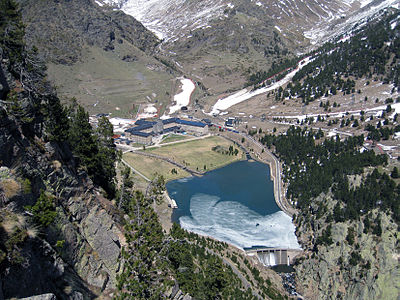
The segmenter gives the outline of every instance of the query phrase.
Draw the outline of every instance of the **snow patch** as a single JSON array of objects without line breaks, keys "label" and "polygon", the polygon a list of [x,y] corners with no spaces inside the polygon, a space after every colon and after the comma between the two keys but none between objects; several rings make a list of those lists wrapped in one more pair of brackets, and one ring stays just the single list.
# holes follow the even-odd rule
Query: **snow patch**
[{"label": "snow patch", "polygon": [[[188,32],[197,28],[201,28],[207,26],[209,21],[223,14],[223,9],[226,7],[223,1],[206,0],[194,2],[182,0],[127,0],[119,3],[122,11],[132,16],[142,23],[147,28],[157,35],[158,38],[171,41],[181,35],[182,29]],[[112,3],[114,0],[106,0]],[[182,27],[186,25],[186,29]],[[186,36],[187,34],[182,35]]]},{"label": "snow patch", "polygon": [[138,115],[138,119],[144,119],[148,118],[157,117],[157,110],[154,106],[154,104],[149,104],[145,106],[142,113]]},{"label": "snow patch", "polygon": [[[384,0],[379,2],[371,0],[342,0],[342,4],[346,4],[350,7],[354,2],[358,2],[360,5],[360,9],[349,15],[347,17],[343,22],[339,22],[333,23],[323,19],[311,29],[304,32],[305,37],[308,38],[313,45],[319,45],[329,40],[334,40],[342,35],[348,36],[348,33],[363,26],[372,16],[375,16],[381,13],[383,9],[387,8],[399,3],[399,0]],[[341,18],[346,17],[346,15],[336,14],[331,21]]]},{"label": "snow patch", "polygon": [[99,1],[95,0],[95,3],[101,7],[104,5],[104,4]]},{"label": "snow patch", "polygon": [[174,96],[174,101],[177,103],[171,107],[170,106],[170,110],[169,114],[171,114],[175,112],[180,110],[183,106],[185,106],[189,105],[191,96],[193,92],[195,89],[195,85],[192,80],[181,77],[182,78],[179,78],[182,84],[182,92]]},{"label": "snow patch", "polygon": [[136,120],[129,119],[119,118],[115,117],[117,118],[110,118],[109,120],[112,125],[113,125],[113,129],[115,133],[119,132],[119,133],[123,132],[128,128],[133,126],[135,121]]},{"label": "snow patch", "polygon": [[378,143],[377,145],[381,147],[384,151],[390,151],[398,147],[396,146],[389,146]]},{"label": "snow patch", "polygon": [[219,99],[213,107],[209,114],[214,115],[218,114],[222,111],[227,109],[234,105],[235,105],[256,96],[276,89],[290,81],[297,72],[306,65],[313,60],[309,57],[308,57],[299,62],[298,67],[285,76],[284,78],[267,87],[265,87],[255,90],[251,91],[247,89],[242,89],[244,90],[239,91],[232,95],[222,99]]}]

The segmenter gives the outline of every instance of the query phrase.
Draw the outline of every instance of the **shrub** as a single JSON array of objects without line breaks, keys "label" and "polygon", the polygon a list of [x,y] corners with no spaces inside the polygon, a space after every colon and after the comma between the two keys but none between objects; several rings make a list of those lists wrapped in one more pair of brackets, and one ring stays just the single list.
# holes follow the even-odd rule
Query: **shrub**
[{"label": "shrub", "polygon": [[34,206],[33,205],[30,209],[34,217],[35,222],[36,222],[41,225],[46,227],[50,225],[54,220],[57,214],[55,210],[55,207],[53,202],[53,198],[49,196],[42,190],[39,197]]}]

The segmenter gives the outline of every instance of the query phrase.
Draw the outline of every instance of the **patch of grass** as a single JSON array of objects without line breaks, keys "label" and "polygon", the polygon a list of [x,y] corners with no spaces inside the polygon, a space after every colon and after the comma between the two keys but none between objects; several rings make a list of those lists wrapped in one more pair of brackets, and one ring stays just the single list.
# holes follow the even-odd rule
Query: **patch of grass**
[{"label": "patch of grass", "polygon": [[21,188],[20,184],[15,180],[10,178],[11,179],[5,179],[0,182],[0,184],[3,190],[6,197],[7,198],[9,199],[13,197],[19,193]]},{"label": "patch of grass", "polygon": [[172,134],[174,135],[169,135],[165,138],[162,140],[161,144],[163,144],[177,141],[181,141],[190,138],[187,136],[182,135],[178,135]]},{"label": "patch of grass", "polygon": [[[158,148],[147,149],[146,151],[166,157],[171,158],[178,162],[186,165],[190,168],[195,170],[204,171],[204,166],[206,166],[206,170],[215,169],[236,161],[241,160],[243,156],[243,152],[236,146],[232,143],[220,137],[214,136],[208,138],[185,142],[183,143],[168,145]],[[239,151],[237,156],[235,155],[229,155],[213,151],[212,148],[217,146],[228,149],[231,145]]]},{"label": "patch of grass", "polygon": [[[147,157],[137,154],[129,153],[123,154],[123,159],[130,165],[139,172],[146,176],[146,177],[150,179],[154,179],[156,173],[163,175],[166,181],[172,180],[176,179],[190,176],[189,173],[167,162],[157,159]],[[174,168],[178,173],[171,173]]]},{"label": "patch of grass", "polygon": [[26,178],[27,179],[22,180],[22,178],[20,181],[21,187],[24,194],[28,194],[32,193],[31,184],[30,180]]}]

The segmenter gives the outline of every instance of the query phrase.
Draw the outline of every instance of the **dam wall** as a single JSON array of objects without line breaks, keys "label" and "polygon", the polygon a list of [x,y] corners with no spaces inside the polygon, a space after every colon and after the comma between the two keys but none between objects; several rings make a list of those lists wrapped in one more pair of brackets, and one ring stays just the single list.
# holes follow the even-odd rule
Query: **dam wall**
[{"label": "dam wall", "polygon": [[256,256],[259,261],[265,266],[270,267],[278,265],[290,265],[294,261],[295,257],[299,255],[303,250],[298,249],[272,248],[262,248],[256,249],[246,250],[246,254],[252,256]]}]

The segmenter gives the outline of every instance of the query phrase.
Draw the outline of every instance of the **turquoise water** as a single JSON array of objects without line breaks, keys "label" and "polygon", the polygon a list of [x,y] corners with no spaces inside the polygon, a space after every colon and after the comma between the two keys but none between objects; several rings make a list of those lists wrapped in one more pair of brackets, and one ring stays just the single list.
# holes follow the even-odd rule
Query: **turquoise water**
[{"label": "turquoise water", "polygon": [[270,170],[268,165],[259,162],[239,161],[222,168],[208,172],[203,177],[190,177],[169,182],[166,187],[169,194],[177,203],[178,209],[173,210],[172,221],[180,223],[183,228],[204,235],[208,235],[220,240],[228,242],[242,248],[256,246],[298,248],[297,240],[294,234],[295,229],[289,217],[279,209],[274,199],[273,183],[270,177]]}]

